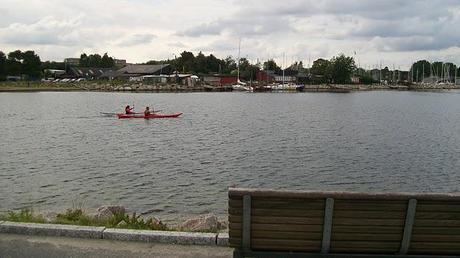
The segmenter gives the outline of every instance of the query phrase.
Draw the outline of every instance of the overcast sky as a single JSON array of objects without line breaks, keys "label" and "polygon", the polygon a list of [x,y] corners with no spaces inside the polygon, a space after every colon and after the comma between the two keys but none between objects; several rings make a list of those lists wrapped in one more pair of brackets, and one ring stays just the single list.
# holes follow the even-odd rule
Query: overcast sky
[{"label": "overcast sky", "polygon": [[282,1],[260,0],[196,0],[192,1],[168,0],[81,0],[77,1],[43,0],[2,0],[0,7],[0,51],[7,52],[18,49],[25,50],[34,49],[43,60],[61,61],[66,57],[78,57],[82,52],[102,54],[107,51],[111,56],[134,63],[157,59],[171,58],[185,50],[196,52],[212,53],[221,58],[238,55],[238,39],[241,38],[241,57],[246,57],[253,61],[273,58],[281,64],[284,52],[286,63],[301,59],[305,64],[318,58],[329,58],[340,53],[353,56],[362,67],[371,68],[378,65],[406,69],[412,61],[421,59],[449,61],[460,64],[460,0],[454,0],[336,0],[308,1],[286,0]]}]

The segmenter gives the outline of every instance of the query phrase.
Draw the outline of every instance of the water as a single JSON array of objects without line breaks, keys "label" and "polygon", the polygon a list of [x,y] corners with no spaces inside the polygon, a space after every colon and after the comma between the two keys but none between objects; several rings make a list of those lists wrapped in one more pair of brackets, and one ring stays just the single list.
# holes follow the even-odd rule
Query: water
[{"label": "water", "polygon": [[[166,218],[213,212],[224,217],[226,213],[226,195],[228,186],[313,190],[459,192],[460,174],[460,92],[399,92],[383,91],[345,94],[321,93],[281,94],[217,93],[152,94],[148,93],[92,93],[88,92],[68,93],[0,93],[0,100],[0,181],[0,210],[4,211],[32,206],[36,210],[62,210],[77,205],[92,208],[105,204],[121,204],[138,213],[151,214]],[[145,104],[167,112],[185,112],[180,119],[126,120],[100,116],[98,112],[114,112],[133,102],[139,112]]]}]

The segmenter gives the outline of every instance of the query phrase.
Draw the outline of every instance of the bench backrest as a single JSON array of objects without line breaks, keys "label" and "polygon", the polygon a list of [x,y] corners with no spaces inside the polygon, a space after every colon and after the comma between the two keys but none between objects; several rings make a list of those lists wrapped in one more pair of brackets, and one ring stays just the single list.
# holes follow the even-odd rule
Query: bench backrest
[{"label": "bench backrest", "polygon": [[460,195],[456,194],[363,193],[334,192],[283,191],[229,188],[229,236],[230,246],[242,250],[253,250],[289,252],[294,251],[320,253],[387,254],[460,254]]}]

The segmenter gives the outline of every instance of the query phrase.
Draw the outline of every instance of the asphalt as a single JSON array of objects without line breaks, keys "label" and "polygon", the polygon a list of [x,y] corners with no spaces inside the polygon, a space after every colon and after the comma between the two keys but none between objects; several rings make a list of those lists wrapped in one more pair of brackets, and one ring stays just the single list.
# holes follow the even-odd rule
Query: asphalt
[{"label": "asphalt", "polygon": [[202,257],[206,258],[211,257],[215,258],[232,257],[233,249],[226,247],[190,245],[175,245],[169,244],[147,243],[120,241],[100,239],[87,239],[60,237],[38,236],[7,234],[0,234],[0,258],[33,257],[42,257],[46,258],[59,257],[71,257],[75,258],[84,257],[109,257],[113,258],[132,257],[137,257],[141,258],[146,257],[177,257],[181,258]]}]

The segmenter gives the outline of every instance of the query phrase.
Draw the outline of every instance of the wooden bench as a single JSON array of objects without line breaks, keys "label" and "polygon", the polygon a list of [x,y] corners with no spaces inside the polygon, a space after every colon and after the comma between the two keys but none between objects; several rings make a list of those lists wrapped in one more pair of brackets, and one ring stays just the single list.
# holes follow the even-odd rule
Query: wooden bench
[{"label": "wooden bench", "polygon": [[234,257],[432,257],[460,257],[460,194],[363,193],[339,192],[285,191],[253,189],[229,188],[229,245],[234,248]]}]

